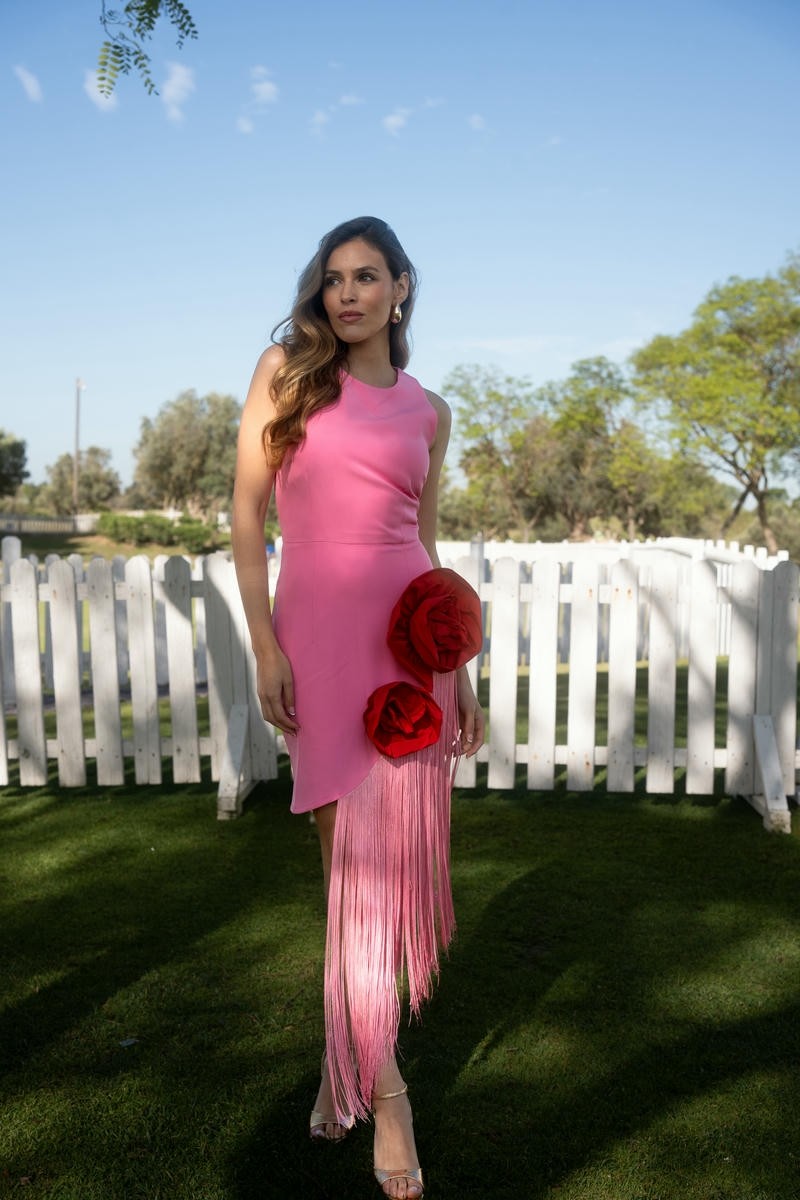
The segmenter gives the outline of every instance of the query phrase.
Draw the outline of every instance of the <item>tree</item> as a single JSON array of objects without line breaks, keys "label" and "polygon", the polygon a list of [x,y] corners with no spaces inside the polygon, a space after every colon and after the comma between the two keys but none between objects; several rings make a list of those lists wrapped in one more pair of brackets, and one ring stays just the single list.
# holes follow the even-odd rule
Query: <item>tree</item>
[{"label": "tree", "polygon": [[453,400],[455,444],[461,452],[459,463],[467,479],[465,501],[475,525],[472,532],[482,531],[486,536],[506,536],[512,529],[524,540],[530,534],[531,522],[529,505],[518,487],[516,458],[525,422],[533,414],[533,394],[529,380],[501,376],[496,369],[472,365],[455,368],[444,381],[443,393]]},{"label": "tree", "polygon": [[0,429],[0,496],[13,495],[29,474],[26,468],[26,442]]},{"label": "tree", "polygon": [[602,356],[575,362],[566,381],[546,385],[539,393],[540,402],[550,410],[556,455],[550,470],[552,508],[568,521],[570,539],[579,540],[588,536],[591,518],[615,514],[619,501],[610,477],[613,461],[619,414],[631,394],[621,369]]},{"label": "tree", "polygon": [[154,419],[142,419],[140,437],[134,452],[136,460],[134,487],[147,504],[156,507],[186,509],[194,515],[209,516],[228,507],[232,498],[238,424],[241,408],[235,398],[216,394],[200,397],[191,389],[164,405]]},{"label": "tree", "polygon": [[793,256],[777,275],[756,279],[730,278],[725,284],[713,288],[697,308],[691,325],[679,336],[657,336],[632,357],[643,401],[660,406],[680,450],[735,480],[737,497],[723,528],[728,529],[749,497],[754,499],[762,536],[771,553],[778,551],[769,516],[770,476],[785,469],[785,458],[800,446],[800,256]]},{"label": "tree", "polygon": [[99,91],[105,95],[111,95],[120,74],[129,74],[134,67],[139,73],[149,94],[157,93],[150,71],[150,59],[142,44],[150,38],[159,19],[165,16],[177,31],[177,44],[180,49],[186,38],[197,38],[197,30],[190,12],[180,0],[129,0],[120,11],[107,8],[105,0],[101,0],[100,21],[107,36],[101,47],[98,58],[97,81]]},{"label": "tree", "polygon": [[[95,446],[91,446],[86,450],[81,452],[79,465],[78,490],[78,511],[95,512],[107,510],[120,493],[120,478],[111,465],[111,451]],[[49,507],[59,515],[73,514],[73,455],[66,453],[60,456],[53,465],[47,467],[48,483],[46,491],[46,499]]]}]

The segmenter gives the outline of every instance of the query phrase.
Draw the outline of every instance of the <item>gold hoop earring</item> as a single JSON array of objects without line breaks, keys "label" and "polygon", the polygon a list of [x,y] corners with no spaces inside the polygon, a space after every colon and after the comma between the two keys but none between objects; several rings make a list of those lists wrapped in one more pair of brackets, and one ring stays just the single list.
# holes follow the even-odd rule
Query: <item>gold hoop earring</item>
[{"label": "gold hoop earring", "polygon": [[402,310],[399,304],[396,304],[392,312],[390,320],[392,324],[399,324],[402,320],[403,315]]}]

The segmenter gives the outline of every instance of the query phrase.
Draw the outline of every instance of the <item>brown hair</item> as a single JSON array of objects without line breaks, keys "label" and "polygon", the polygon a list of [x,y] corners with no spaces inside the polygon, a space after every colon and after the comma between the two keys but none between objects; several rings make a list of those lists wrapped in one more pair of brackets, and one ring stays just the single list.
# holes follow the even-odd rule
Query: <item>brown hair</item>
[{"label": "brown hair", "polygon": [[[395,281],[405,272],[409,280],[408,295],[401,305],[402,319],[398,324],[389,324],[390,364],[401,369],[407,365],[410,355],[408,327],[417,288],[416,272],[393,231],[384,221],[373,217],[360,217],[339,225],[322,238],[316,253],[299,278],[295,301],[290,315],[272,330],[272,338],[285,349],[285,361],[276,371],[269,386],[277,415],[264,428],[263,439],[268,461],[273,468],[279,467],[288,451],[304,439],[308,417],[338,399],[341,387],[341,371],[346,362],[348,346],[333,332],[322,302],[322,291],[326,266],[331,254],[345,243],[359,238],[381,252]],[[277,340],[275,334],[282,329],[283,333]]]}]

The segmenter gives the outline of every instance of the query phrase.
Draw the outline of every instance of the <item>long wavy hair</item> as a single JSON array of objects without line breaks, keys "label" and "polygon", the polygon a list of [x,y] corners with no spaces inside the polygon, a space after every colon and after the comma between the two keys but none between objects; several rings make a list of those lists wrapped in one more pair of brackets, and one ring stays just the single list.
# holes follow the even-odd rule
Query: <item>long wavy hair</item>
[{"label": "long wavy hair", "polygon": [[284,347],[285,361],[276,371],[269,387],[277,414],[264,428],[262,436],[268,461],[275,470],[281,465],[287,452],[303,440],[309,416],[336,401],[341,389],[341,372],[346,363],[348,347],[333,331],[323,305],[322,292],[328,260],[337,247],[359,238],[382,254],[395,281],[406,272],[409,280],[408,296],[401,304],[402,319],[396,324],[389,323],[389,353],[392,366],[403,369],[410,358],[409,324],[417,289],[417,273],[392,229],[382,220],[372,217],[360,217],[340,224],[321,239],[318,250],[300,276],[295,301],[290,315],[273,329],[271,339]]}]

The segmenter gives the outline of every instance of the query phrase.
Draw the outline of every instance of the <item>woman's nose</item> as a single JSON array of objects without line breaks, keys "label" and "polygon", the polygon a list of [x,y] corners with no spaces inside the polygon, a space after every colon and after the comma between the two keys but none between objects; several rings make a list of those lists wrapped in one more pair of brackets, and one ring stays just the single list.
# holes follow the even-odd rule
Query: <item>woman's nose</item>
[{"label": "woman's nose", "polygon": [[354,280],[345,279],[343,282],[341,292],[341,299],[345,301],[355,300],[357,290]]}]

